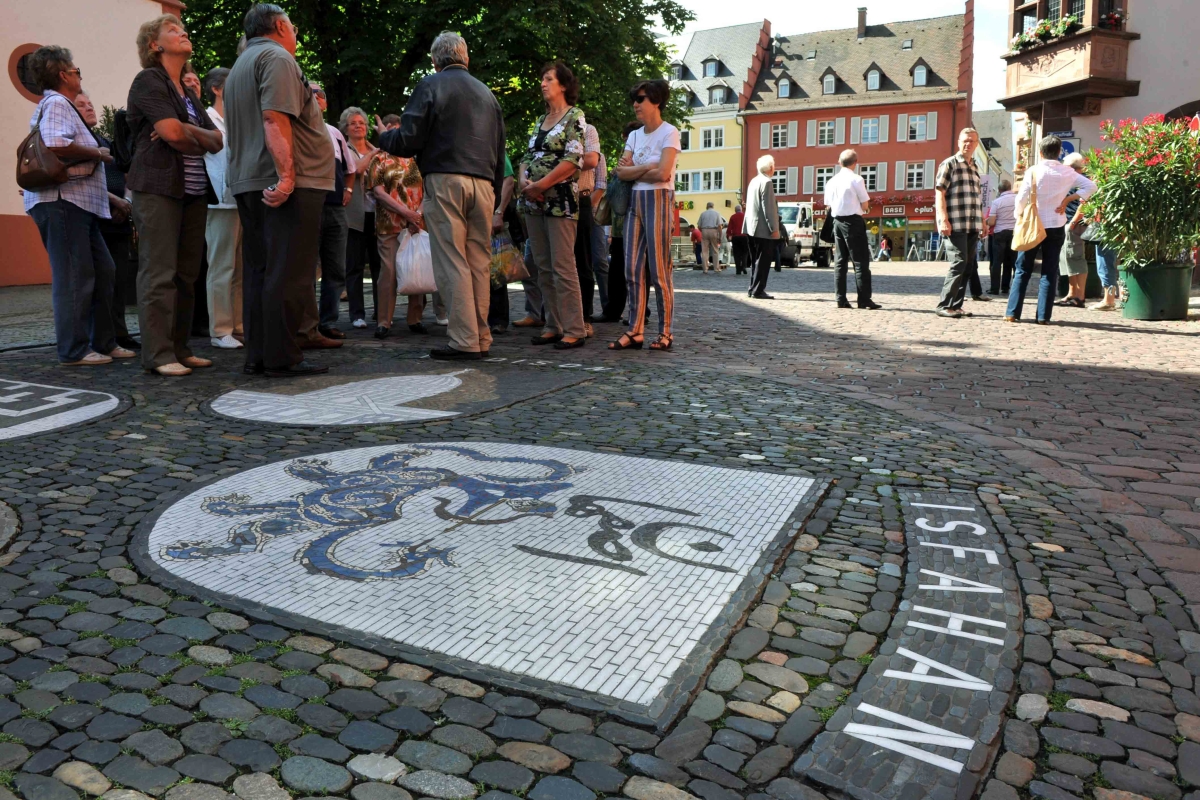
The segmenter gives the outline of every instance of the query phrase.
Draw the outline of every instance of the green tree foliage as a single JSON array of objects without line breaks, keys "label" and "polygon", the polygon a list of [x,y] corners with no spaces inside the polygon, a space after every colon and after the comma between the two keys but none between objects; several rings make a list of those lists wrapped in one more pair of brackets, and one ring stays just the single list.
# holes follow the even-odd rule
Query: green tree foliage
[{"label": "green tree foliage", "polygon": [[[606,153],[619,151],[621,128],[633,116],[626,92],[639,79],[665,76],[669,62],[665,44],[652,33],[655,24],[676,35],[693,15],[673,0],[367,0],[285,0],[281,3],[299,29],[298,60],[309,75],[322,82],[326,90],[331,121],[347,106],[358,105],[370,113],[400,113],[411,90],[431,70],[428,53],[432,40],[443,30],[456,30],[468,40],[472,73],[491,87],[505,112],[510,152],[517,156],[525,151],[525,135],[542,110],[538,71],[545,62],[560,58],[575,71],[583,85],[579,104],[600,132]],[[211,68],[233,64],[247,0],[189,0],[185,18],[195,49],[193,61],[201,75]],[[683,119],[684,107],[677,99],[669,110],[668,118]]]}]

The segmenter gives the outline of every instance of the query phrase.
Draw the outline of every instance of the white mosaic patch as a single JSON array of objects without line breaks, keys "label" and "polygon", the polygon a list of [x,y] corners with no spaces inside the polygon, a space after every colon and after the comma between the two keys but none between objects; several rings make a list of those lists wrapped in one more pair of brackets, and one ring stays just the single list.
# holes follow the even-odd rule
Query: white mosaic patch
[{"label": "white mosaic patch", "polygon": [[363,380],[296,394],[277,394],[236,389],[219,397],[210,403],[212,410],[225,416],[256,421],[313,425],[344,425],[418,421],[457,416],[456,412],[407,407],[407,403],[452,391],[461,385],[460,372],[446,374],[397,376]]},{"label": "white mosaic patch", "polygon": [[115,410],[120,403],[116,397],[107,393],[0,379],[0,440],[10,439],[60,428],[100,416]]},{"label": "white mosaic patch", "polygon": [[656,699],[813,486],[813,479],[544,447],[466,442],[393,445],[350,450],[264,466],[221,480],[180,500],[162,514],[147,537],[148,554],[167,571],[209,590],[482,665],[647,706]]}]

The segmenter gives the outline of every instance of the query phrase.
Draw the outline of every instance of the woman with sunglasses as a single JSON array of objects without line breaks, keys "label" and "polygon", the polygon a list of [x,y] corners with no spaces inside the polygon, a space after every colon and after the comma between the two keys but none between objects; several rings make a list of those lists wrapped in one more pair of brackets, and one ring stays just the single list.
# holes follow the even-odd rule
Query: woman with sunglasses
[{"label": "woman with sunglasses", "polygon": [[669,100],[670,88],[666,80],[641,81],[630,92],[636,117],[642,126],[630,134],[616,174],[620,179],[634,182],[624,228],[626,274],[630,297],[630,330],[608,346],[611,350],[642,349],[648,291],[647,278],[656,291],[659,325],[659,336],[650,346],[650,350],[667,351],[672,350],[673,268],[670,244],[674,220],[674,177],[676,160],[680,149],[680,132],[662,119],[662,110]]}]

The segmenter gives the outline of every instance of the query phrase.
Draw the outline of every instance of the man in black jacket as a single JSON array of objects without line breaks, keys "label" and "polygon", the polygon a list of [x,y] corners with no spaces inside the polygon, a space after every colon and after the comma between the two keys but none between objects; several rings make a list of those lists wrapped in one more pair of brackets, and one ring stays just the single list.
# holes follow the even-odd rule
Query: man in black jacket
[{"label": "man in black jacket", "polygon": [[402,116],[400,129],[382,132],[379,147],[396,156],[415,157],[425,182],[425,212],[435,283],[448,310],[450,347],[433,349],[430,357],[443,360],[474,360],[488,355],[492,336],[488,325],[492,215],[504,176],[505,133],[502,110],[490,90],[467,72],[468,58],[466,42],[454,32],[443,32],[434,41],[430,53],[436,73],[419,82]]}]

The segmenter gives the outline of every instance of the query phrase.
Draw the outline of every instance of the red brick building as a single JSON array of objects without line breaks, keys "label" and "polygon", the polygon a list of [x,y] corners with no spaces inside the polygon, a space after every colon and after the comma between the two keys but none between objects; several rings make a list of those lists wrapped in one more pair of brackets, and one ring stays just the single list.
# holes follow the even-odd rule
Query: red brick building
[{"label": "red brick building", "polygon": [[822,216],[824,183],[838,171],[837,157],[848,146],[858,151],[860,168],[872,196],[872,209],[868,224],[873,246],[883,232],[891,235],[895,257],[903,257],[914,246],[923,251],[935,229],[933,182],[937,164],[956,151],[957,132],[970,124],[973,42],[973,0],[967,0],[964,15],[868,26],[866,8],[859,8],[857,28],[776,37],[744,112],[743,176],[746,184],[757,173],[756,162],[765,153],[776,159],[775,188],[779,201],[814,200],[817,216]]}]

